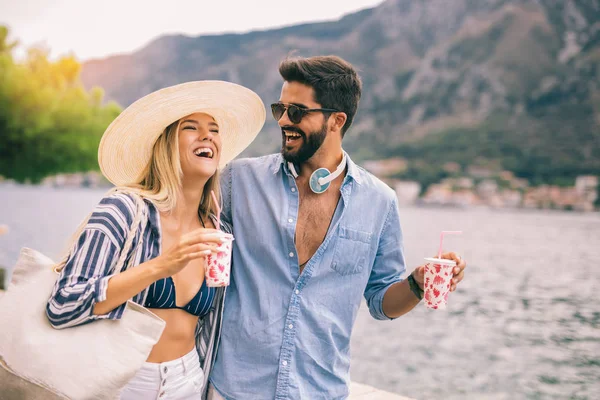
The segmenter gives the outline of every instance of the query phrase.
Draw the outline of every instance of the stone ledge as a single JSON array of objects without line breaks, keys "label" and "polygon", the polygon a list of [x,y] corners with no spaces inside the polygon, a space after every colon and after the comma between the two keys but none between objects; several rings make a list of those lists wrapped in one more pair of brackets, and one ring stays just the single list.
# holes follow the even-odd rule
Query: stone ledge
[{"label": "stone ledge", "polygon": [[383,391],[370,386],[354,382],[351,382],[350,387],[350,391],[349,400],[415,400],[413,399],[396,394],[388,392]]}]

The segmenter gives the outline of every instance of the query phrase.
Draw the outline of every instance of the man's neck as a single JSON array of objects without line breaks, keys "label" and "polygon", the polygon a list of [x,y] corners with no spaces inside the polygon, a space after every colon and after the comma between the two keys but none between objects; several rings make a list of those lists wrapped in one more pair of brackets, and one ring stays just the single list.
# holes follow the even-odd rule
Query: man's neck
[{"label": "man's neck", "polygon": [[334,172],[342,161],[343,157],[343,151],[341,147],[334,151],[329,151],[322,148],[317,151],[311,158],[299,166],[299,176],[309,178],[314,171],[320,168],[325,168],[332,172]]}]

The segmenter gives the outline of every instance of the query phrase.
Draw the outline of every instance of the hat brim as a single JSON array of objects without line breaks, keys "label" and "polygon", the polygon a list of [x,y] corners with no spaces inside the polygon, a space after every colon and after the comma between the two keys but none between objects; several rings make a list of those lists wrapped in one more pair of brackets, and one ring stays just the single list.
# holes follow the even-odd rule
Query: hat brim
[{"label": "hat brim", "polygon": [[166,127],[172,123],[188,115],[201,112],[212,116],[218,124],[222,143],[219,164],[220,169],[242,152],[256,137],[262,128],[266,118],[266,112],[263,102],[257,94],[249,89],[233,83],[221,81],[197,81],[184,83],[159,90],[147,95],[130,105],[112,122],[103,135],[99,145],[98,158],[101,171],[109,181],[118,186],[136,183],[152,156],[153,146]]}]

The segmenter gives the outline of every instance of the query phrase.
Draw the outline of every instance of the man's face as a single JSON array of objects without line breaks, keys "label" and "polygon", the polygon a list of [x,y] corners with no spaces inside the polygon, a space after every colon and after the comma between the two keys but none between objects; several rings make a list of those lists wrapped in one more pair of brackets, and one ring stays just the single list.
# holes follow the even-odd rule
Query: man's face
[{"label": "man's face", "polygon": [[[321,146],[327,135],[327,120],[322,112],[311,112],[306,114],[298,124],[294,124],[289,118],[287,111],[281,117],[278,122],[282,133],[282,154],[285,160],[298,165],[310,159]],[[292,104],[302,108],[312,109],[315,108],[322,108],[320,104],[316,103],[314,99],[314,92],[313,88],[302,83],[285,81],[283,85],[279,102],[288,105]]]}]

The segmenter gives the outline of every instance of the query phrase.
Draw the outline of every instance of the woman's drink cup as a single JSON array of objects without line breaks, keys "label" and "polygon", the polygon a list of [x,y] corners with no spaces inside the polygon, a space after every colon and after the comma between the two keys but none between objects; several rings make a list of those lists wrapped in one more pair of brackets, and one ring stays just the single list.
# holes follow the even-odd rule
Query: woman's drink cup
[{"label": "woman's drink cup", "polygon": [[223,242],[217,249],[217,253],[212,253],[206,257],[205,280],[208,287],[219,287],[228,286],[230,282],[231,262],[233,237],[229,235],[223,237]]}]

